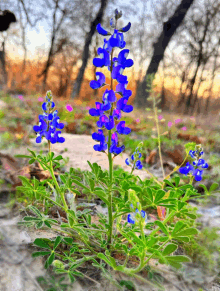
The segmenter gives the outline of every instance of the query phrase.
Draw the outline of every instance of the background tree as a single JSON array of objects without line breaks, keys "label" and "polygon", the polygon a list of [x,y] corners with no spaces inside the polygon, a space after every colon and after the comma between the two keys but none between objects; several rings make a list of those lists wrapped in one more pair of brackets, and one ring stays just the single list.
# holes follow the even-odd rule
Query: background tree
[{"label": "background tree", "polygon": [[169,43],[172,37],[180,25],[186,14],[193,2],[193,0],[182,0],[180,4],[177,7],[173,15],[169,17],[169,19],[163,23],[163,27],[162,31],[157,40],[153,45],[153,55],[150,61],[150,63],[146,72],[146,74],[143,80],[140,84],[137,91],[137,95],[135,100],[136,106],[141,107],[146,106],[146,98],[148,97],[148,93],[146,91],[147,86],[146,81],[146,80],[149,75],[156,74],[157,71],[161,60],[163,59],[165,50]]}]

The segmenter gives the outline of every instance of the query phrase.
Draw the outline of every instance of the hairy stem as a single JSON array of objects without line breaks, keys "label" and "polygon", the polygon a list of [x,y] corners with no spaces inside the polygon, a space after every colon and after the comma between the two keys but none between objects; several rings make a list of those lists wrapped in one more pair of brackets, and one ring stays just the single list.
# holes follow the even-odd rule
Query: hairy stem
[{"label": "hairy stem", "polygon": [[48,142],[49,152],[50,162],[49,166],[49,170],[55,186],[57,193],[58,194],[60,195],[65,211],[67,212],[68,208],[68,206],[65,199],[64,194],[60,189],[58,183],[54,174],[53,166],[51,156],[51,144],[49,140]]},{"label": "hairy stem", "polygon": [[[109,129],[108,138],[108,152],[109,170],[109,177],[110,181],[109,190],[108,203],[109,201],[108,210],[108,215],[109,227],[108,238],[107,243],[108,241],[108,248],[110,248],[112,241],[113,226],[113,222],[112,203],[112,192],[113,174],[113,160],[112,155],[110,151],[111,143],[111,135],[112,131],[110,130]],[[112,75],[113,61],[112,63],[113,55],[113,51],[112,49],[111,56],[111,66],[110,70],[111,78],[111,90],[113,90],[113,82]],[[110,116],[111,114],[112,116],[113,106],[112,104]]]},{"label": "hairy stem", "polygon": [[[161,147],[160,134],[158,119],[157,112],[157,106],[156,108],[155,104],[154,102],[154,106],[155,118],[156,124],[158,136],[158,145],[160,160],[162,170],[163,176],[164,179],[165,175],[163,165],[161,150]],[[155,98],[154,101],[155,103]]]}]

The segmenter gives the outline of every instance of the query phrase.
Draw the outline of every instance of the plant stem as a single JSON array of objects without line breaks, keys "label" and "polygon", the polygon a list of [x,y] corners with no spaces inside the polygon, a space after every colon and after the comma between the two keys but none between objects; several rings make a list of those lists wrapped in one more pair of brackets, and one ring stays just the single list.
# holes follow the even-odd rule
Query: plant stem
[{"label": "plant stem", "polygon": [[65,209],[66,213],[68,210],[68,206],[65,199],[64,194],[63,192],[62,194],[62,190],[61,192],[58,184],[58,183],[54,174],[53,166],[51,156],[51,145],[50,141],[48,141],[49,151],[50,162],[49,166],[49,170],[52,178],[54,182],[55,187],[57,192],[57,194],[59,194],[63,203],[63,205]]},{"label": "plant stem", "polygon": [[[108,216],[109,228],[107,244],[108,248],[109,249],[112,242],[113,224],[113,220],[112,205],[112,191],[113,173],[113,160],[112,155],[110,151],[111,143],[111,130],[109,130],[108,137],[108,152],[109,170],[109,180],[110,178],[109,190],[108,203],[109,201],[108,210]],[[111,76],[111,90],[113,90],[113,82],[112,75],[113,61],[112,63],[113,56],[113,52],[114,50],[112,48],[111,57],[111,66],[110,70]],[[112,115],[113,107],[111,107],[111,110],[110,115]]]},{"label": "plant stem", "polygon": [[163,173],[163,179],[165,176],[163,165],[161,150],[160,134],[158,119],[157,112],[157,107],[155,107],[155,98],[154,100],[154,106],[155,118],[157,130],[158,136],[158,146],[160,159],[162,171]]}]

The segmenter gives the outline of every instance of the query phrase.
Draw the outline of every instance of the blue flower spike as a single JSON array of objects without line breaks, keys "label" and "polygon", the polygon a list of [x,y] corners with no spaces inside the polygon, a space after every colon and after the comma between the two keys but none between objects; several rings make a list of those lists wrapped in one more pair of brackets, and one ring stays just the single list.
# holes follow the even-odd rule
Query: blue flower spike
[{"label": "blue flower spike", "polygon": [[142,156],[142,154],[140,152],[142,145],[142,143],[140,143],[136,149],[136,150],[131,156],[131,162],[129,158],[128,157],[125,161],[126,165],[130,166],[132,168],[132,172],[133,172],[135,168],[136,169],[140,170],[144,167],[143,166],[140,160],[140,159]]},{"label": "blue flower spike", "polygon": [[[185,167],[181,167],[178,171],[182,174],[188,175],[189,173],[194,177],[196,181],[201,181],[202,179],[203,169],[207,169],[209,166],[207,162],[203,159],[200,158],[204,153],[202,149],[201,145],[197,145],[196,148],[197,149],[193,151],[191,150],[190,149],[189,154],[192,159],[194,159],[193,164],[192,166],[189,162],[187,162]],[[200,169],[198,168],[201,167],[202,169]]]},{"label": "blue flower spike", "polygon": [[33,130],[37,133],[36,142],[36,143],[40,143],[42,142],[42,138],[44,137],[50,142],[53,144],[58,143],[62,143],[66,140],[64,138],[60,136],[61,132],[60,130],[64,128],[64,124],[60,122],[60,117],[58,116],[58,112],[57,110],[53,111],[55,104],[52,99],[52,96],[51,91],[47,91],[46,97],[46,101],[42,105],[43,114],[39,116],[39,124],[33,126]]},{"label": "blue flower spike", "polygon": [[[111,72],[111,80],[110,84],[107,84],[105,75],[101,72],[96,72],[96,79],[90,82],[90,87],[95,90],[107,85],[108,87],[103,94],[101,102],[95,102],[95,108],[91,108],[89,111],[90,116],[98,117],[97,126],[99,131],[92,134],[93,139],[100,143],[95,145],[93,150],[103,152],[108,149],[108,154],[112,154],[112,159],[124,151],[125,146],[120,144],[117,137],[122,134],[126,135],[130,134],[131,130],[130,128],[125,126],[125,121],[121,120],[122,116],[122,112],[129,113],[133,110],[133,106],[129,104],[129,98],[132,94],[132,91],[126,89],[128,84],[128,78],[123,73],[126,68],[130,68],[134,63],[132,59],[128,59],[129,51],[128,49],[123,49],[127,43],[124,40],[124,34],[131,28],[131,23],[129,23],[124,27],[120,29],[117,29],[117,20],[122,17],[122,12],[116,9],[114,15],[114,19],[112,18],[109,23],[111,28],[112,33],[105,29],[99,23],[96,28],[99,34],[105,36],[103,46],[99,47],[97,51],[98,56],[93,59],[93,65],[99,68],[105,68]],[[141,163],[136,161],[135,167],[140,170],[142,167]],[[114,54],[116,48],[122,49],[117,56]],[[118,83],[114,89],[113,79],[115,79]],[[117,97],[119,93],[120,98]],[[51,134],[54,135],[53,131]]]}]

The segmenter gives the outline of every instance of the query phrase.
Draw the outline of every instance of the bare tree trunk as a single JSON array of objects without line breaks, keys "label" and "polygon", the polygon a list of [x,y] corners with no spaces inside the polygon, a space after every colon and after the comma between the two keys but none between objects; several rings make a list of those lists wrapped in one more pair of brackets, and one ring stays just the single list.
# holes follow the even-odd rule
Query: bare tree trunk
[{"label": "bare tree trunk", "polygon": [[108,1],[109,0],[101,0],[101,5],[97,15],[93,22],[91,22],[90,29],[90,30],[86,37],[83,51],[82,58],[82,65],[80,69],[72,91],[71,98],[75,98],[79,93],[81,88],[81,86],[83,79],[84,74],[87,64],[89,56],[89,47],[91,43],[92,39],[93,36],[96,30],[96,26],[102,21],[104,14]]},{"label": "bare tree trunk", "polygon": [[204,29],[202,38],[199,42],[199,50],[197,64],[195,72],[193,78],[191,79],[190,88],[190,92],[187,99],[185,106],[185,108],[184,113],[187,114],[190,109],[191,104],[193,97],[193,91],[196,79],[198,72],[199,69],[201,65],[204,60],[203,59],[203,44],[205,40],[209,25],[210,21],[209,12],[207,12],[206,17],[206,21]]},{"label": "bare tree trunk", "polygon": [[7,88],[8,75],[6,69],[5,54],[5,39],[2,44],[2,50],[0,52],[0,59],[2,66],[3,76],[4,80],[4,84],[1,89],[4,90],[8,89]]},{"label": "bare tree trunk", "polygon": [[164,53],[172,37],[182,22],[188,10],[192,4],[194,0],[182,0],[180,4],[176,9],[174,13],[163,26],[163,30],[160,35],[157,41],[153,44],[154,50],[153,55],[152,57],[145,76],[137,91],[137,95],[135,100],[136,106],[140,107],[145,106],[146,106],[146,98],[147,98],[149,94],[146,90],[147,86],[146,81],[148,76],[153,74],[154,76],[158,70],[159,65],[164,56]]}]

